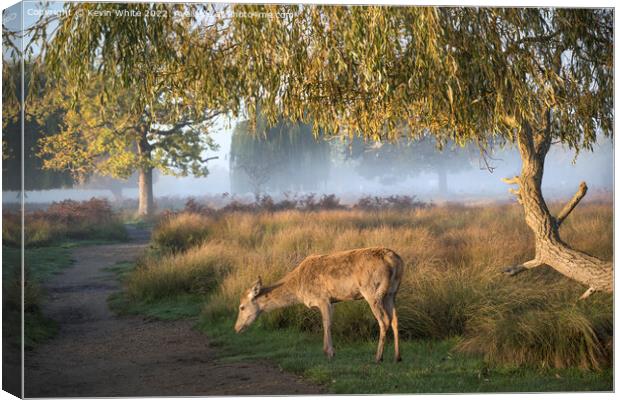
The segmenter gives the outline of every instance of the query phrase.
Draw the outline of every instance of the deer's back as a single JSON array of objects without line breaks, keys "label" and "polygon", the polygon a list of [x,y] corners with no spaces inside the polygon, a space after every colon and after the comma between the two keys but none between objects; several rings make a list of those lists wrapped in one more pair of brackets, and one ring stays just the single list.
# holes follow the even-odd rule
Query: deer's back
[{"label": "deer's back", "polygon": [[360,299],[362,291],[372,290],[386,281],[391,288],[394,284],[396,290],[402,274],[403,264],[402,259],[392,250],[381,247],[365,248],[338,252],[326,255],[316,255],[310,256],[303,260],[297,268],[290,273],[290,281],[294,281],[298,289],[298,293],[303,297],[304,301],[327,296],[333,301],[339,301]]}]

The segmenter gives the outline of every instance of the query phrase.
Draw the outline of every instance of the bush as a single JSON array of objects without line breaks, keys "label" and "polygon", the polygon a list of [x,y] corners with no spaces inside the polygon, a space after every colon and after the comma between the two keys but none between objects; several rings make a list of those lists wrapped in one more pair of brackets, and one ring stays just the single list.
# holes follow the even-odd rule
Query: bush
[{"label": "bush", "polygon": [[360,198],[353,208],[369,211],[386,210],[384,209],[397,210],[405,210],[425,208],[430,207],[430,204],[415,200],[415,196],[397,195],[386,196],[388,197],[371,196],[367,196]]},{"label": "bush", "polygon": [[[39,210],[26,213],[24,217],[25,221],[25,233],[24,242],[26,246],[46,245],[53,241],[65,239],[99,239],[124,240],[128,237],[124,226],[120,220],[113,212],[107,200],[94,198],[87,201],[78,202],[71,200],[67,200],[52,203],[46,210]],[[17,213],[3,213],[3,243],[12,246],[21,246],[21,215]]]},{"label": "bush", "polygon": [[468,332],[458,347],[461,351],[483,354],[486,360],[493,363],[518,365],[525,364],[559,368],[577,366],[583,369],[596,369],[610,365],[613,356],[612,347],[613,328],[612,301],[611,296],[602,295],[597,299],[575,303],[575,291],[553,291],[538,296],[537,302],[529,296],[524,299],[515,297],[506,302],[493,304],[485,308],[485,312],[474,315],[468,323]]}]

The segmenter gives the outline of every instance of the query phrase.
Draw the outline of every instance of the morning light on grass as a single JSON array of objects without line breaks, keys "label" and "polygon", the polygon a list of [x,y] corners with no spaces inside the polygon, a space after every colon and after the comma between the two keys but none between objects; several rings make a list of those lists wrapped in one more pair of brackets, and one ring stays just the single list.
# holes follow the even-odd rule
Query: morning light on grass
[{"label": "morning light on grass", "polygon": [[614,8],[467,7],[383,5],[51,2],[17,4],[3,11],[2,176],[3,390],[19,397],[80,397],[490,393],[603,392],[611,396],[614,389],[614,100]]}]

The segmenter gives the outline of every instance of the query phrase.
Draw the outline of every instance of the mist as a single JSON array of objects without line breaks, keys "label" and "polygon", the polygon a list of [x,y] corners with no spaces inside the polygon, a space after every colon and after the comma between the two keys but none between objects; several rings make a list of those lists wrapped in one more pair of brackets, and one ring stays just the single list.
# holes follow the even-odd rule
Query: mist
[{"label": "mist", "polygon": [[[304,188],[304,177],[311,177],[316,169],[325,169],[325,165],[304,164],[304,168],[286,172],[295,182],[296,189],[276,190],[266,187],[261,193],[275,198],[312,193],[320,194],[336,194],[344,203],[353,202],[363,196],[409,195],[425,201],[439,202],[444,201],[471,202],[486,201],[506,201],[514,199],[500,178],[518,175],[521,163],[517,148],[494,149],[484,162],[481,157],[470,151],[467,157],[462,157],[457,149],[442,155],[443,168],[447,171],[444,190],[440,190],[440,177],[433,170],[432,160],[426,168],[414,174],[407,174],[408,164],[401,160],[397,168],[388,160],[379,165],[372,164],[375,177],[361,176],[360,167],[364,160],[350,158],[338,141],[330,141],[330,159],[327,175],[310,190]],[[546,197],[550,200],[572,196],[581,181],[586,181],[590,189],[589,199],[595,194],[609,195],[613,189],[613,140],[609,138],[600,138],[592,151],[583,151],[575,158],[575,152],[560,145],[553,145],[546,158],[543,188]],[[233,125],[220,123],[212,136],[219,147],[215,152],[210,151],[208,157],[219,157],[209,162],[209,176],[200,178],[167,176],[156,172],[154,191],[156,198],[180,198],[233,194],[235,198],[251,200],[254,194],[252,190],[232,190],[230,156]],[[67,189],[29,191],[25,193],[27,203],[46,203],[65,199],[84,200],[93,197],[106,197],[112,201],[119,200],[105,184],[94,188],[85,185]],[[127,181],[122,189],[121,199],[138,199],[137,184]],[[19,200],[17,191],[3,191],[3,203],[13,203]],[[277,166],[273,172],[279,173]]]}]

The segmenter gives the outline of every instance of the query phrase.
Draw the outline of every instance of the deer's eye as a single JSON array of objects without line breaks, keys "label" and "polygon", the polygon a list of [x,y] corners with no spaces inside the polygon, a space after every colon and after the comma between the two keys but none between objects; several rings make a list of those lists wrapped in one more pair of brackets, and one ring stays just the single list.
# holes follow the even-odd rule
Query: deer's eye
[{"label": "deer's eye", "polygon": [[240,306],[240,310],[243,311],[245,307],[244,306]]}]

